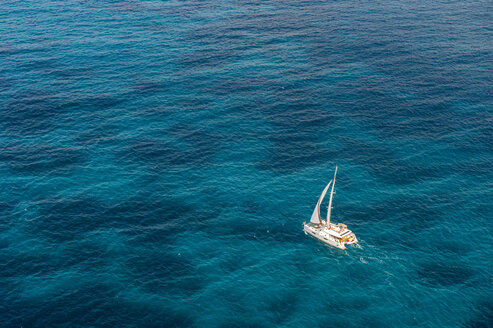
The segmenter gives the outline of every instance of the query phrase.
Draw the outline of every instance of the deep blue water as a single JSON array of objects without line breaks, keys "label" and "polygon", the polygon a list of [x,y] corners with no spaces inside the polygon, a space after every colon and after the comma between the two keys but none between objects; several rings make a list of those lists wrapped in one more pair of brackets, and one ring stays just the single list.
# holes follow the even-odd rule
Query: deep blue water
[{"label": "deep blue water", "polygon": [[[493,1],[313,1],[298,0],[90,1],[3,0],[0,9],[0,327],[493,327]],[[303,234],[301,223],[309,218],[320,193],[339,164],[334,221],[347,223],[360,239],[360,248],[332,249]]]}]

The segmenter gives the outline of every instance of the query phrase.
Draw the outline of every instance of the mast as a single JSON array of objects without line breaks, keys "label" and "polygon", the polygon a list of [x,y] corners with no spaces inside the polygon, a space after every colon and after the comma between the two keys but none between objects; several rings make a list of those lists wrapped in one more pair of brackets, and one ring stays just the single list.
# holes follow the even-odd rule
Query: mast
[{"label": "mast", "polygon": [[321,203],[327,192],[332,182],[332,180],[331,180],[324,189],[320,197],[314,210],[311,218],[310,223],[318,224],[322,224],[322,222],[320,212],[320,207]]},{"label": "mast", "polygon": [[329,203],[327,211],[327,222],[326,220],[327,227],[330,223],[332,206],[332,202],[334,190],[336,178],[337,169],[337,165],[336,165],[333,181],[332,187],[331,189]]}]

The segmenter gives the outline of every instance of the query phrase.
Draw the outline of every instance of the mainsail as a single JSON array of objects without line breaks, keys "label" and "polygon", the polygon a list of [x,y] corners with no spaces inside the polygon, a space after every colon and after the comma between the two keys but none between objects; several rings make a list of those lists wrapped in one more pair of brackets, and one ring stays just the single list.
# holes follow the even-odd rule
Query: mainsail
[{"label": "mainsail", "polygon": [[333,180],[330,181],[334,181],[333,182],[331,190],[329,203],[327,213],[327,225],[329,225],[331,217],[332,203],[333,196],[335,184],[336,179],[337,167],[338,166],[336,166]]},{"label": "mainsail", "polygon": [[322,201],[326,194],[326,193],[332,182],[332,179],[325,188],[322,193],[313,212],[310,222],[316,224],[322,224],[322,222],[320,214],[320,206]]}]

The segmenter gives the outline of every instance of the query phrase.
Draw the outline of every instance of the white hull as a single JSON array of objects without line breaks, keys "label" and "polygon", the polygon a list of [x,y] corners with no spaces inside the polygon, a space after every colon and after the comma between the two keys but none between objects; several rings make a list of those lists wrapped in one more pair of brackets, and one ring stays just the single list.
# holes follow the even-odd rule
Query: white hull
[{"label": "white hull", "polygon": [[306,224],[304,224],[304,230],[305,234],[308,234],[327,244],[341,249],[345,249],[346,248],[344,244],[340,242],[335,238],[325,231],[327,229],[324,227],[320,227],[318,228],[314,226]]}]

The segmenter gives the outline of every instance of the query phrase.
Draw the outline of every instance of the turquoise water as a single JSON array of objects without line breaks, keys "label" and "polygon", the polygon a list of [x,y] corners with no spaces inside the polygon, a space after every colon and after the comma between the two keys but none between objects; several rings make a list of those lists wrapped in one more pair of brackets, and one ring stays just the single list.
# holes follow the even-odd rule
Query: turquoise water
[{"label": "turquoise water", "polygon": [[[161,1],[4,1],[0,7],[0,327],[493,327],[492,246],[493,146],[493,3],[489,1],[410,2],[406,1]],[[303,234],[301,222],[308,221],[319,195],[338,164],[339,168],[333,214],[336,222],[344,222],[356,233],[361,246],[339,251]]]}]

